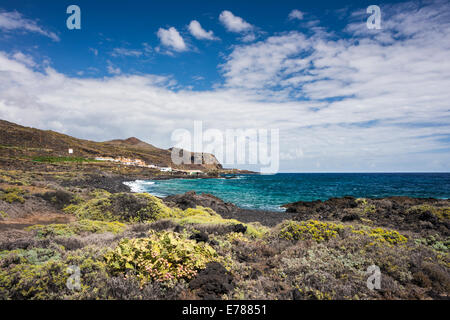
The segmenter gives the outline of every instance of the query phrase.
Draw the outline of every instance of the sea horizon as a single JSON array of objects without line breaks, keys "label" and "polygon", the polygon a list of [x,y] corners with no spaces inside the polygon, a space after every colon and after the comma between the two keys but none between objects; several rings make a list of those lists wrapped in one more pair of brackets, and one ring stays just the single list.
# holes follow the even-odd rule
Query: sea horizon
[{"label": "sea horizon", "polygon": [[202,178],[186,179],[182,178],[163,180],[138,180],[126,182],[133,192],[146,192],[156,196],[163,197],[193,191],[200,193],[208,193],[220,198],[225,201],[234,203],[241,208],[274,211],[283,211],[282,205],[299,201],[306,201],[325,200],[347,196],[352,196],[356,198],[380,198],[396,196],[405,196],[417,198],[425,198],[448,199],[450,195],[450,173],[446,172],[438,173],[434,172],[382,173],[375,173],[279,173],[271,175],[249,174],[228,174],[218,178]]}]

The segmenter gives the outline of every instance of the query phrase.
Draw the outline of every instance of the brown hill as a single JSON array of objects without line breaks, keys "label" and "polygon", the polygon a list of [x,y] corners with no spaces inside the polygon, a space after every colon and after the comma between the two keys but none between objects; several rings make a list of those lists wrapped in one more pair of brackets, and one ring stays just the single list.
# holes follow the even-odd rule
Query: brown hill
[{"label": "brown hill", "polygon": [[177,166],[171,162],[171,150],[161,149],[133,137],[123,140],[119,139],[103,142],[98,142],[80,139],[49,130],[42,130],[34,128],[26,127],[2,120],[0,120],[0,152],[6,156],[68,156],[68,148],[73,149],[73,153],[69,156],[92,158],[100,156],[115,157],[119,156],[143,160],[149,164],[154,164],[160,166],[170,166],[176,168],[207,169],[218,169],[222,167],[213,155],[205,154],[201,158],[210,160],[213,159],[212,164],[196,165],[183,165]]},{"label": "brown hill", "polygon": [[129,137],[131,138],[123,139],[117,139],[103,142],[109,144],[111,144],[123,146],[132,146],[137,147],[142,149],[155,150],[162,150],[148,143],[142,141],[135,137]]}]

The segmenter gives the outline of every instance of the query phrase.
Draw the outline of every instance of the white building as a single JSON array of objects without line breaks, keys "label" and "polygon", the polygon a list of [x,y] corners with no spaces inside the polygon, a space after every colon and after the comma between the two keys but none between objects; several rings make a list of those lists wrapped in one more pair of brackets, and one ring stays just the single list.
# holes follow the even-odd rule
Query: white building
[{"label": "white building", "polygon": [[204,173],[203,171],[199,170],[187,170],[188,174],[191,175],[203,175]]}]

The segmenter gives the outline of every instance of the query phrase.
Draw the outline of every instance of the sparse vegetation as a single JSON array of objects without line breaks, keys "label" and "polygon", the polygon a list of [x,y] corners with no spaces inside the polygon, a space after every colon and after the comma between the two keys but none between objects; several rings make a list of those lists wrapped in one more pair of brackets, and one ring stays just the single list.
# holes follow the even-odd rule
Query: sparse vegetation
[{"label": "sparse vegetation", "polygon": [[[194,194],[162,200],[149,194],[127,192],[122,179],[144,179],[159,174],[132,167],[122,167],[109,163],[91,162],[90,157],[98,152],[113,156],[122,155],[162,163],[170,158],[170,152],[146,144],[130,147],[126,142],[101,143],[79,140],[52,132],[40,132],[35,129],[19,127],[0,121],[3,130],[11,134],[1,136],[2,164],[0,171],[0,294],[0,299],[447,299],[450,291],[449,228],[449,200],[417,199],[402,197],[375,199],[336,198],[325,201],[301,202],[286,205],[287,214],[277,213],[264,220],[256,214],[251,218],[241,212],[235,214],[236,207],[212,196],[204,197]],[[382,290],[368,290],[366,270],[371,265],[379,266],[382,276]],[[80,287],[74,291],[67,286],[73,265],[80,268]],[[66,154],[68,145],[75,147],[76,157],[57,157]],[[26,145],[13,146],[16,141],[27,141]],[[38,222],[28,218],[47,218]],[[217,174],[217,169],[211,168],[211,174]]]},{"label": "sparse vegetation", "polygon": [[35,225],[27,228],[26,230],[35,231],[37,236],[43,238],[48,237],[61,236],[68,237],[76,235],[80,235],[92,233],[103,233],[110,232],[116,234],[123,232],[126,227],[124,224],[116,221],[112,222],[99,221],[85,220],[80,220],[73,223],[67,224],[53,224],[42,226],[44,225]]},{"label": "sparse vegetation", "polygon": [[419,206],[414,206],[408,209],[406,213],[409,214],[420,215],[429,213],[443,221],[448,220],[450,219],[450,207],[437,207],[429,205],[417,205]]},{"label": "sparse vegetation", "polygon": [[328,240],[337,236],[340,232],[344,230],[345,226],[340,224],[322,222],[314,220],[309,220],[311,221],[297,223],[292,221],[286,223],[282,228],[280,232],[280,237],[285,239],[292,240],[304,240],[311,239],[315,240],[319,242]]},{"label": "sparse vegetation", "polygon": [[36,162],[52,163],[67,162],[76,162],[80,163],[85,162],[99,162],[97,161],[98,160],[79,157],[61,157],[43,156],[39,156],[37,157],[33,157],[32,160]]},{"label": "sparse vegetation", "polygon": [[128,271],[135,272],[141,284],[151,281],[167,282],[173,284],[182,279],[192,279],[196,274],[198,270],[204,269],[207,263],[217,260],[218,258],[216,251],[210,246],[204,243],[199,243],[185,238],[181,235],[170,232],[152,233],[148,238],[132,239],[124,239],[118,244],[117,248],[109,252],[104,256],[108,267],[113,275],[124,274]]},{"label": "sparse vegetation", "polygon": [[7,202],[11,204],[15,202],[22,203],[26,202],[22,195],[26,192],[18,188],[14,187],[11,187],[4,190],[5,191],[0,191],[0,200],[2,200]]}]

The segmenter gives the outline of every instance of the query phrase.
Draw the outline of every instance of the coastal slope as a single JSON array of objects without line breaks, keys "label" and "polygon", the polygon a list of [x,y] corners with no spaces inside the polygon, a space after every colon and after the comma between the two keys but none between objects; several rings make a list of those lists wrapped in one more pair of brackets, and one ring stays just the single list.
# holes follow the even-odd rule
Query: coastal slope
[{"label": "coastal slope", "polygon": [[[221,169],[222,165],[217,160],[214,155],[203,153],[192,153],[188,151],[192,158],[201,159],[197,163],[177,165],[173,164],[171,157],[171,149],[161,149],[133,137],[125,139],[118,139],[102,142],[98,142],[75,138],[64,134],[49,130],[42,130],[18,125],[4,120],[0,120],[0,145],[2,157],[26,157],[30,158],[43,157],[65,157],[69,156],[90,159],[97,157],[110,157],[114,158],[121,157],[142,160],[149,164],[153,164],[162,167],[171,167],[175,168],[208,170]],[[69,154],[68,149],[72,149],[73,153]]]}]

